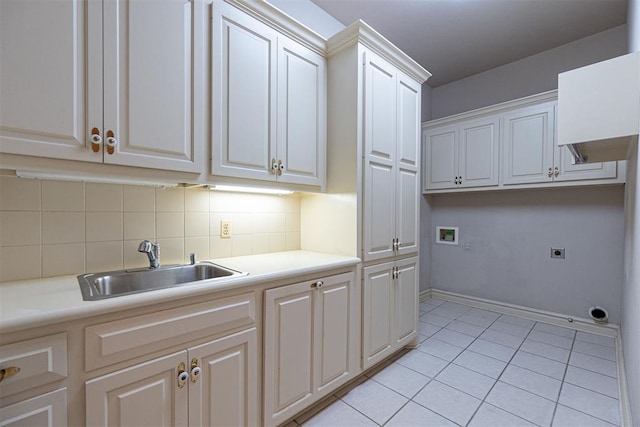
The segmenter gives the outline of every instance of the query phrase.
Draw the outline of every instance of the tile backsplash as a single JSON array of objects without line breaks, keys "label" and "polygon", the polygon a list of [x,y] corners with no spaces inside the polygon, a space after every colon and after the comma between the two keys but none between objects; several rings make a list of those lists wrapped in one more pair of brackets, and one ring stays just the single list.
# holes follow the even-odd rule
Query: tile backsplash
[{"label": "tile backsplash", "polygon": [[[159,243],[162,264],[187,263],[189,253],[195,252],[197,260],[293,250],[300,248],[300,199],[298,195],[280,196],[217,192],[202,188],[158,188],[145,186],[87,183],[64,181],[25,179],[9,176],[0,176],[0,281],[7,281],[148,266],[147,256],[137,251],[138,244],[145,239]],[[232,238],[220,238],[220,223],[223,219],[232,223]]]}]

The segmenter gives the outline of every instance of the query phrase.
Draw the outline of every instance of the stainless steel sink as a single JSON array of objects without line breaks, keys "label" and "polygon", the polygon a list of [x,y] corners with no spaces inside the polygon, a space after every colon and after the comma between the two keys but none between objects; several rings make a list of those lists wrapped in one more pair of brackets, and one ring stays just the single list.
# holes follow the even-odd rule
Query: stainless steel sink
[{"label": "stainless steel sink", "polygon": [[203,280],[223,280],[246,275],[247,274],[208,262],[199,262],[195,264],[170,266],[150,269],[123,270],[99,273],[85,274],[77,276],[84,301],[91,301],[179,286]]}]

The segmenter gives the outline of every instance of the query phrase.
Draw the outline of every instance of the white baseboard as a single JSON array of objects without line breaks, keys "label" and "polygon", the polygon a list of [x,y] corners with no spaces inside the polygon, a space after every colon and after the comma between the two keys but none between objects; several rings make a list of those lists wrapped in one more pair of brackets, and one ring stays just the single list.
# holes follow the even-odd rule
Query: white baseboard
[{"label": "white baseboard", "polygon": [[474,297],[436,289],[428,289],[419,293],[419,300],[423,302],[431,298],[435,298],[496,312],[515,316],[590,333],[614,338],[615,342],[618,374],[619,398],[621,413],[621,426],[630,426],[632,421],[627,389],[627,384],[620,330],[620,325],[609,323],[603,325],[597,324],[591,319],[579,318],[563,314],[491,300]]}]

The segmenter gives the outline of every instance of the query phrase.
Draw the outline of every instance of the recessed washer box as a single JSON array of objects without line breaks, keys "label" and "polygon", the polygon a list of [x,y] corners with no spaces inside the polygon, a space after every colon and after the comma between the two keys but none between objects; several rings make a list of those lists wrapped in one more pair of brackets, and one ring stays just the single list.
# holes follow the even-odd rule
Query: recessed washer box
[{"label": "recessed washer box", "polygon": [[436,226],[436,243],[443,244],[458,245],[459,239],[459,231],[458,227],[442,226]]}]

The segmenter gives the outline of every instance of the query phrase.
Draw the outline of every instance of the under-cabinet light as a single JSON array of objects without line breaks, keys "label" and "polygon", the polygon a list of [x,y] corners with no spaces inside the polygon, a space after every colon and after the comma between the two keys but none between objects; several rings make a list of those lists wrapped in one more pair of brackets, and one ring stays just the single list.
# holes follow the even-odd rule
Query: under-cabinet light
[{"label": "under-cabinet light", "polygon": [[250,187],[232,186],[226,185],[214,185],[209,187],[211,190],[224,191],[234,192],[253,193],[265,194],[280,195],[289,195],[294,192],[289,190],[275,189],[264,188]]},{"label": "under-cabinet light", "polygon": [[78,182],[93,183],[118,184],[163,187],[177,187],[178,183],[167,183],[147,181],[141,181],[130,179],[111,177],[82,176],[78,175],[69,175],[45,172],[27,171],[16,170],[16,176],[23,178],[47,180],[80,181]]}]

